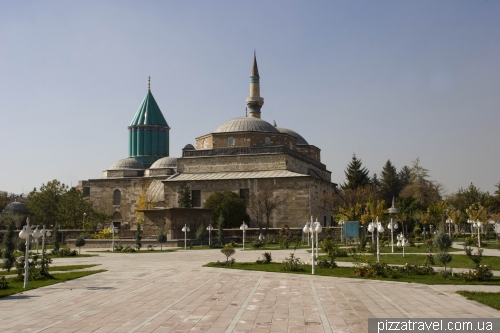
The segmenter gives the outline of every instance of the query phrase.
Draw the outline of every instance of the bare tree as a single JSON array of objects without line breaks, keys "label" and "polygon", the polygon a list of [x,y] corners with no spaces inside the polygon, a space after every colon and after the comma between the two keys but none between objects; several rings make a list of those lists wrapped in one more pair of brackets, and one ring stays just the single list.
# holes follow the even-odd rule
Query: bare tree
[{"label": "bare tree", "polygon": [[266,230],[269,229],[271,216],[277,209],[281,207],[285,200],[285,196],[281,194],[276,193],[272,188],[265,187],[255,191],[250,192],[250,202],[249,209],[250,213],[254,219],[257,223],[259,228],[262,230],[263,228],[264,218]]}]

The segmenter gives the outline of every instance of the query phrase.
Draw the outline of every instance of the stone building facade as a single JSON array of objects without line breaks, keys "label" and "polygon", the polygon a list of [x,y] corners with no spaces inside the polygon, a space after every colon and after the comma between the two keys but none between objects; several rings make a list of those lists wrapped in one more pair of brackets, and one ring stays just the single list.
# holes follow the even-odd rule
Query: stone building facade
[{"label": "stone building facade", "polygon": [[[103,173],[103,178],[86,180],[84,187],[94,205],[112,215],[115,222],[134,228],[140,215],[144,220],[144,234],[155,234],[161,227],[173,238],[183,237],[178,231],[186,224],[190,226],[192,236],[198,225],[210,223],[210,212],[202,208],[206,200],[215,192],[228,190],[236,193],[248,203],[249,194],[267,187],[285,198],[284,204],[272,214],[271,227],[279,228],[283,226],[300,227],[313,216],[326,226],[331,224],[331,216],[319,208],[320,196],[336,190],[336,184],[331,182],[331,173],[321,161],[320,148],[309,144],[298,132],[266,122],[261,117],[264,100],[260,95],[260,80],[255,55],[250,80],[250,96],[246,101],[250,115],[229,120],[221,125],[214,132],[195,138],[195,146],[187,145],[179,158],[168,157],[168,142],[155,143],[154,147],[162,147],[153,153],[152,149],[129,149],[129,157],[119,161]],[[155,113],[155,117],[150,117],[147,127],[154,128],[158,125],[163,132],[170,130],[157,104],[143,102],[138,112],[144,115]],[[193,209],[182,209],[178,207],[178,191],[182,184],[188,184],[192,193]],[[142,136],[130,134],[129,147],[145,147],[150,143],[141,143]],[[141,197],[145,197],[154,207],[137,207]],[[141,126],[137,114],[133,121],[134,132]],[[149,89],[146,99],[154,99]],[[151,135],[148,142],[162,136]],[[256,227],[255,221],[250,221],[250,227]],[[152,105],[155,109],[147,110],[148,105]],[[141,151],[148,156],[140,156]]]}]

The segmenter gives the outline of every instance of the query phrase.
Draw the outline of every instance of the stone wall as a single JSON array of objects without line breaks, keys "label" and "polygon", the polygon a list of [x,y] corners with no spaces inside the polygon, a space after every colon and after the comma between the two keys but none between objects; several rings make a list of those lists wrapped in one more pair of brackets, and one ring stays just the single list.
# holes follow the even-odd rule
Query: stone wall
[{"label": "stone wall", "polygon": [[[124,228],[130,227],[135,230],[137,221],[136,211],[138,202],[141,196],[147,189],[153,180],[153,178],[148,178],[142,177],[140,178],[115,178],[93,179],[89,180],[90,190],[90,199],[94,206],[98,210],[102,210],[114,217],[113,220],[121,222]],[[120,205],[113,205],[113,194],[117,188],[121,194]]]},{"label": "stone wall", "polygon": [[[196,149],[210,149],[217,148],[236,147],[259,146],[265,146],[266,144],[265,138],[270,138],[269,146],[284,146],[290,149],[296,150],[296,139],[288,134],[280,133],[258,132],[235,132],[231,133],[213,133],[196,139]],[[231,136],[233,139],[233,144],[228,146],[228,140]],[[203,142],[205,139],[205,148],[203,148]]]},{"label": "stone wall", "polygon": [[144,217],[143,232],[144,236],[157,235],[159,232],[161,227],[164,227],[164,231],[167,236],[167,239],[184,239],[184,232],[181,231],[185,224],[188,226],[190,230],[186,235],[188,239],[194,239],[197,228],[202,224],[206,228],[210,223],[210,210],[206,209],[189,208],[168,208],[166,209],[162,209],[144,210]]},{"label": "stone wall", "polygon": [[[301,227],[312,215],[320,221],[330,221],[330,213],[321,211],[319,207],[321,195],[334,191],[335,185],[310,176],[304,177],[294,177],[259,179],[212,180],[192,181],[188,182],[192,190],[201,190],[202,207],[211,194],[215,192],[221,192],[227,190],[240,194],[240,189],[248,189],[252,192],[264,187],[275,189],[276,193],[286,198],[284,205],[274,212],[271,221],[270,227],[279,228],[285,225],[292,227]],[[178,192],[180,186],[182,182],[169,181],[165,183],[165,200],[168,206],[177,206]],[[250,226],[257,227],[256,222],[252,219]]]}]

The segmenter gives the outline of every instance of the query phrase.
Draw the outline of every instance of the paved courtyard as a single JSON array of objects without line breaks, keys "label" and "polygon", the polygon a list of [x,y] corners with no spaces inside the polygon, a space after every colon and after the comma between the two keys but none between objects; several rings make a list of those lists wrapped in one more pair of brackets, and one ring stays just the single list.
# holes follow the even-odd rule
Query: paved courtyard
[{"label": "paved courtyard", "polygon": [[[73,259],[58,259],[56,265],[98,263],[106,272],[0,299],[0,332],[235,332],[309,332],[367,332],[367,319],[371,317],[415,318],[432,317],[451,317],[455,318],[492,317],[500,318],[500,312],[475,302],[469,301],[454,292],[460,290],[500,291],[500,286],[437,286],[316,276],[242,271],[201,267],[205,263],[226,258],[217,250],[179,251],[170,253],[124,254],[101,253],[96,257]],[[237,251],[234,257],[238,262],[255,261],[262,251]],[[272,251],[274,261],[281,261],[291,251]],[[310,256],[304,249],[296,252],[304,261]]]}]

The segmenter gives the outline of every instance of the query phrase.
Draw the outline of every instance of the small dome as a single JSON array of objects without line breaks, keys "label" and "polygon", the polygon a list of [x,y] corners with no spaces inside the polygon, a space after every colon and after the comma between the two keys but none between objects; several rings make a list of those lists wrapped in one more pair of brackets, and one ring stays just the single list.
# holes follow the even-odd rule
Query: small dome
[{"label": "small dome", "polygon": [[280,133],[284,133],[288,134],[292,136],[297,139],[297,144],[306,145],[308,145],[308,143],[301,135],[294,131],[289,129],[280,127],[276,127],[276,128]]},{"label": "small dome", "polygon": [[111,166],[108,170],[114,170],[133,169],[145,169],[144,165],[141,163],[132,158],[126,158],[118,161]]},{"label": "small dome", "polygon": [[188,144],[182,149],[185,150],[195,150],[195,148],[192,144]]},{"label": "small dome", "polygon": [[259,118],[251,117],[240,117],[228,121],[223,124],[216,129],[214,133],[231,132],[263,132],[280,133],[277,129],[269,123]]},{"label": "small dome", "polygon": [[29,214],[28,208],[27,207],[24,203],[20,202],[11,202],[4,208],[3,212],[6,213],[28,214]]},{"label": "small dome", "polygon": [[175,157],[165,157],[158,160],[151,165],[150,169],[157,169],[172,168],[176,168],[177,166],[177,158]]}]

